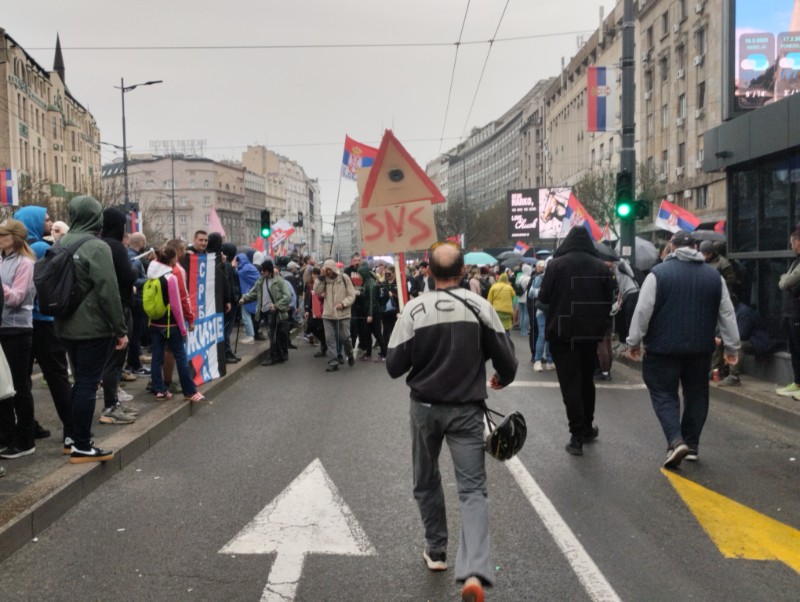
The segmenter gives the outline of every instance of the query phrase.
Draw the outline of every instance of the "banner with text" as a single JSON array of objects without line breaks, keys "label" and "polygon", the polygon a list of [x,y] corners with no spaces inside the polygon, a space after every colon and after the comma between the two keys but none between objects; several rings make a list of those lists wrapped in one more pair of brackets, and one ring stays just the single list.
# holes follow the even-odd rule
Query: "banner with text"
[{"label": "banner with text", "polygon": [[508,213],[509,217],[508,228],[508,234],[510,239],[521,239],[538,241],[539,235],[538,228],[539,218],[538,189],[507,190]]},{"label": "banner with text", "polygon": [[194,330],[189,332],[185,343],[188,360],[195,384],[199,385],[210,381],[226,374],[226,366],[224,358],[224,325],[222,277],[218,277],[222,267],[218,256],[214,253],[208,254],[186,254],[182,264],[187,274],[190,303],[195,317]]}]

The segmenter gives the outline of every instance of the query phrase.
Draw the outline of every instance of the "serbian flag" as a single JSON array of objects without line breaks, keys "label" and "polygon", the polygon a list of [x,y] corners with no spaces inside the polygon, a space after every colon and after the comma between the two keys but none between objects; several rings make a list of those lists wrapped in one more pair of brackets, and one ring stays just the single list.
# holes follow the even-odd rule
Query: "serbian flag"
[{"label": "serbian flag", "polygon": [[358,169],[372,166],[377,155],[378,149],[362,144],[346,136],[341,173],[342,177],[356,182]]},{"label": "serbian flag", "polygon": [[19,206],[19,196],[16,175],[16,170],[10,169],[0,169],[0,206]]},{"label": "serbian flag", "polygon": [[514,248],[514,251],[523,255],[531,248],[530,246],[520,241],[517,241]]},{"label": "serbian flag", "polygon": [[695,230],[701,221],[698,217],[694,215],[690,212],[666,200],[662,200],[661,204],[654,223],[656,227],[672,232],[685,231],[690,232]]},{"label": "serbian flag", "polygon": [[593,132],[598,131],[608,131],[613,129],[617,104],[617,97],[616,70],[611,67],[587,67],[587,111],[587,131]]},{"label": "serbian flag", "polygon": [[565,215],[569,220],[569,228],[565,229],[562,228],[562,233],[566,234],[571,227],[581,226],[585,228],[594,241],[602,241],[604,236],[603,231],[589,214],[579,200],[575,196],[571,190],[566,210]]},{"label": "serbian flag", "polygon": [[717,222],[716,222],[714,226],[713,230],[721,234],[725,234],[726,232],[726,220],[721,220]]},{"label": "serbian flag", "polygon": [[130,229],[131,233],[141,232],[141,226],[139,216],[139,212],[134,210],[130,212]]}]

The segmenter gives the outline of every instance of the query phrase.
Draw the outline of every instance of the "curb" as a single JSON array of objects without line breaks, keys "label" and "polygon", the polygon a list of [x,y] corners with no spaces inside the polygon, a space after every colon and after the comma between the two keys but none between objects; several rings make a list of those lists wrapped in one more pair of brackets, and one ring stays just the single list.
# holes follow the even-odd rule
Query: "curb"
[{"label": "curb", "polygon": [[[200,408],[188,401],[178,401],[157,406],[125,429],[103,440],[103,446],[116,450],[114,456],[110,461],[102,463],[66,464],[49,475],[25,488],[0,507],[0,563],[28,543],[95,489],[111,478],[157,443],[195,413]],[[228,370],[226,376],[211,383],[203,392],[209,396],[218,396],[233,384],[233,376],[244,370],[248,371],[260,363],[262,354],[256,353]]]}]

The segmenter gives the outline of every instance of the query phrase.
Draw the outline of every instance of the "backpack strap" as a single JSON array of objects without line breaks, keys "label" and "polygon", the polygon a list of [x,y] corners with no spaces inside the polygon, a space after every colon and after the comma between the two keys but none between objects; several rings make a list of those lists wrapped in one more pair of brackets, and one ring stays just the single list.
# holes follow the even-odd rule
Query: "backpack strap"
[{"label": "backpack strap", "polygon": [[91,235],[87,235],[76,240],[68,244],[63,244],[60,242],[56,243],[54,246],[65,248],[71,255],[75,253],[82,245],[95,237]]}]

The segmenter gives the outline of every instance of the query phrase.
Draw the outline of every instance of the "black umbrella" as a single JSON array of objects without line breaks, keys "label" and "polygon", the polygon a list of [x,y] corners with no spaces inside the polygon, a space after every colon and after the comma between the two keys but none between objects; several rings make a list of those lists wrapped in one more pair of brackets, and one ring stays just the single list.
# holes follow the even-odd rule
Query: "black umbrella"
[{"label": "black umbrella", "polygon": [[515,258],[520,258],[523,256],[519,253],[514,251],[507,251],[501,253],[496,256],[498,260],[503,260]]},{"label": "black umbrella", "polygon": [[610,247],[603,243],[594,241],[594,244],[600,258],[605,261],[618,261],[619,257],[616,251]]},{"label": "black umbrella", "polygon": [[726,241],[726,237],[724,234],[711,230],[701,229],[703,230],[695,230],[689,234],[694,240],[699,241],[709,240],[710,241]]}]

